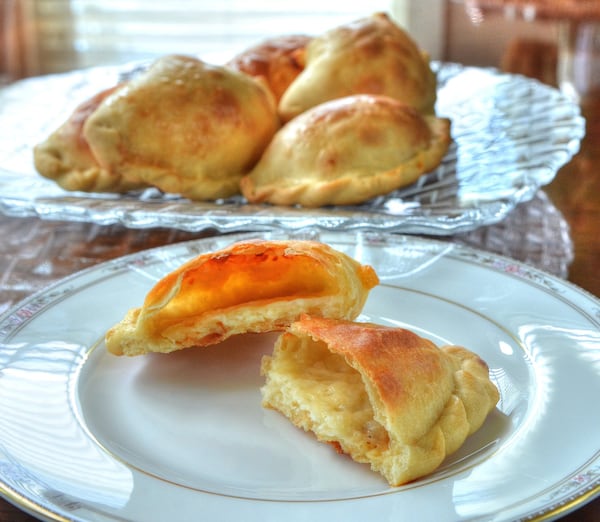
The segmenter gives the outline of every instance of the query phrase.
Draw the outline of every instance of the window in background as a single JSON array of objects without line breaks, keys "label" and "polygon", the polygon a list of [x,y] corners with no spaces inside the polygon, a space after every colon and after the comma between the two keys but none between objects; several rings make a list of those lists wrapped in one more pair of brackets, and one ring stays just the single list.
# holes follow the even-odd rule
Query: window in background
[{"label": "window in background", "polygon": [[317,33],[377,10],[389,11],[390,0],[372,0],[366,11],[365,4],[340,0],[306,0],[292,4],[278,0],[255,0],[248,2],[237,0],[206,1],[174,0],[167,2],[150,2],[143,0],[71,0],[73,19],[75,48],[80,58],[80,65],[84,66],[96,63],[116,63],[128,60],[144,59],[171,52],[177,52],[200,55],[214,61],[227,59],[234,53],[267,37],[284,34]]},{"label": "window in background", "polygon": [[[209,61],[223,61],[244,48],[270,36],[304,33],[317,34],[335,26],[378,11],[387,11],[403,26],[416,20],[416,25],[427,29],[414,36],[416,40],[427,48],[441,25],[441,7],[446,0],[372,0],[368,2],[349,2],[345,0],[304,0],[295,4],[278,0],[254,0],[250,2],[238,0],[172,0],[165,2],[142,0],[0,0],[0,50],[9,55],[0,60],[0,75],[3,68],[13,78],[58,72],[98,65],[115,64],[147,59],[173,52],[197,55]],[[434,58],[437,51],[428,49]],[[432,17],[439,20],[431,25]]]}]

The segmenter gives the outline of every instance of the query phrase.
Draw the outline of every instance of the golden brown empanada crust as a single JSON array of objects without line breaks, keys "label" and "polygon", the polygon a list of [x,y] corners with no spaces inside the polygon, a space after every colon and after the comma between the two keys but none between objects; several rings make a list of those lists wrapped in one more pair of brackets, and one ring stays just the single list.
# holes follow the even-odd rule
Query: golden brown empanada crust
[{"label": "golden brown empanada crust", "polygon": [[95,157],[104,168],[118,173],[131,180],[139,179],[166,192],[178,194],[197,200],[209,200],[228,197],[239,192],[239,179],[251,169],[279,126],[273,97],[266,87],[249,76],[222,66],[211,65],[190,56],[168,55],[157,60],[148,69],[129,81],[124,87],[104,100],[84,123],[84,134]]},{"label": "golden brown empanada crust", "polygon": [[275,98],[277,103],[292,82],[304,68],[304,59],[305,49],[312,37],[305,35],[283,35],[277,37],[269,38],[240,53],[230,60],[226,65],[251,76],[264,78]]},{"label": "golden brown empanada crust", "polygon": [[352,319],[359,314],[371,288],[378,284],[378,278],[373,269],[320,242],[295,240],[257,240],[238,242],[220,250],[200,255],[164,277],[148,292],[142,307],[130,310],[122,321],[110,329],[106,335],[106,348],[115,355],[136,355],[149,352],[168,352],[189,347],[215,344],[235,334],[281,330],[306,312],[316,315]]},{"label": "golden brown empanada crust", "polygon": [[441,464],[445,457],[458,449],[469,435],[478,430],[499,399],[498,391],[490,379],[487,365],[479,356],[462,347],[453,346],[438,348],[431,342],[405,329],[333,319],[304,316],[279,337],[273,355],[263,358],[262,372],[267,378],[262,390],[264,406],[279,410],[296,425],[315,434],[320,441],[332,443],[357,461],[370,464],[373,470],[380,472],[394,487],[431,473]]},{"label": "golden brown empanada crust", "polygon": [[437,167],[448,150],[450,139],[450,120],[420,113],[415,109],[389,97],[372,95],[355,95],[323,103],[308,110],[284,125],[275,135],[260,160],[251,172],[241,180],[242,194],[252,203],[267,202],[278,205],[299,204],[308,207],[356,204],[413,183],[423,174]]},{"label": "golden brown empanada crust", "polygon": [[115,172],[100,166],[83,134],[83,127],[89,116],[95,111],[105,98],[122,86],[118,85],[102,91],[79,105],[73,112],[68,120],[42,142],[34,147],[33,153],[36,170],[43,176],[54,181],[63,188],[70,191],[101,192],[115,192],[120,193],[148,186],[144,183],[125,179]]},{"label": "golden brown empanada crust", "polygon": [[284,93],[277,108],[283,121],[287,121],[310,108],[329,100],[361,93],[387,95],[414,107],[421,112],[433,113],[436,96],[437,79],[430,66],[428,57],[418,47],[409,34],[397,25],[384,13],[376,13],[370,16],[334,28],[312,39],[306,48],[305,67]]}]

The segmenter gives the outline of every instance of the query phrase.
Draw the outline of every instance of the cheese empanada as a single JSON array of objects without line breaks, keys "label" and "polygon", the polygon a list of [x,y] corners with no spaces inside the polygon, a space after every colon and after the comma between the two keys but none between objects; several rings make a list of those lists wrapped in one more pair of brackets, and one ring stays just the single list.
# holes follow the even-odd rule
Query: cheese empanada
[{"label": "cheese empanada", "polygon": [[428,57],[418,47],[409,34],[399,27],[385,13],[377,13],[371,16],[334,28],[314,38],[306,47],[305,67],[284,93],[278,107],[281,118],[286,121],[314,106],[332,99],[361,93],[387,95],[414,107],[421,112],[433,112],[436,99],[436,78],[430,66]]},{"label": "cheese empanada", "polygon": [[189,347],[215,344],[235,334],[281,330],[305,313],[321,316],[350,319],[358,316],[372,287],[378,284],[378,277],[373,269],[320,242],[295,240],[279,241],[257,241],[238,242],[218,251],[200,255],[164,277],[148,292],[142,307],[130,310],[122,321],[109,330],[105,337],[107,349],[117,355],[136,355],[148,352],[168,352]]},{"label": "cheese empanada", "polygon": [[129,179],[141,180],[166,192],[180,194],[193,200],[209,200],[228,197],[239,192],[239,179],[253,167],[279,126],[274,100],[267,88],[249,76],[225,67],[210,65],[193,57],[170,55],[159,59],[120,89],[105,99],[84,124],[84,135],[100,165]]},{"label": "cheese empanada", "polygon": [[104,90],[87,100],[76,108],[66,122],[55,131],[45,140],[34,147],[33,153],[36,170],[43,176],[53,180],[65,190],[74,191],[97,192],[113,192],[120,193],[144,187],[145,183],[135,180],[127,179],[112,170],[102,167],[93,154],[86,139],[83,134],[83,128],[89,116],[95,111],[105,98],[122,86],[117,86]]},{"label": "cheese empanada", "polygon": [[304,68],[304,57],[306,45],[310,42],[311,37],[304,35],[285,35],[267,39],[235,56],[226,65],[254,77],[263,77],[278,103],[283,94]]},{"label": "cheese empanada", "polygon": [[422,114],[413,108],[389,97],[370,95],[356,95],[330,101],[309,109],[286,124],[278,131],[255,167],[241,182],[242,193],[251,203],[266,202],[278,205],[299,204],[308,207],[357,204],[379,195],[383,195],[414,182],[423,174],[438,166],[448,149],[450,141],[450,123],[448,119]]},{"label": "cheese empanada", "polygon": [[274,354],[263,359],[262,370],[267,380],[262,389],[263,405],[281,412],[300,428],[314,433],[319,440],[329,443],[358,462],[370,464],[373,470],[381,473],[393,487],[432,473],[446,457],[458,449],[469,435],[478,430],[499,399],[498,390],[490,379],[487,365],[480,357],[464,348],[455,346],[437,347],[431,342],[407,330],[370,324],[304,316],[277,339]]}]

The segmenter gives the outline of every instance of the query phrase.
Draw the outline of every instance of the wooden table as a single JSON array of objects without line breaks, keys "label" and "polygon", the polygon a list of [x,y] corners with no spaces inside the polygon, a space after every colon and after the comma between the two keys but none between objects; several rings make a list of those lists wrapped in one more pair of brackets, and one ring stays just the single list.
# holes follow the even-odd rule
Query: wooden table
[{"label": "wooden table", "polygon": [[582,142],[580,151],[571,162],[561,169],[555,179],[545,190],[567,221],[570,227],[575,250],[575,258],[569,270],[569,280],[600,297],[600,95],[582,106],[582,110],[587,122],[586,136]]},{"label": "wooden table", "polygon": [[[586,136],[582,143],[579,154],[568,164],[560,170],[555,179],[545,190],[569,224],[571,236],[574,244],[574,259],[569,269],[568,280],[587,290],[600,298],[600,97],[582,105],[582,110],[587,122]],[[571,522],[600,522],[600,496],[581,509],[562,519]]]},{"label": "wooden table", "polygon": [[[40,267],[44,257],[51,261],[52,276],[57,278],[105,260],[151,247],[199,237],[203,235],[161,229],[129,231],[121,227],[103,227],[78,223],[50,223],[28,218],[8,218],[0,216],[0,236],[7,248],[6,237],[18,237],[18,245],[14,245],[24,256],[22,260],[4,259],[5,266],[0,267],[0,277],[4,277],[0,286],[0,312],[48,282],[41,271],[30,272],[26,260],[34,259]],[[569,270],[568,279],[595,295],[600,295],[600,123],[590,123],[587,137],[583,142],[581,152],[566,166],[561,170],[546,192],[567,221],[574,246],[574,259]],[[590,522],[600,520],[600,497],[561,519],[566,522]],[[35,519],[0,498],[0,522],[29,522]],[[508,218],[504,226],[518,226],[527,216],[528,207],[524,207]],[[499,229],[493,229],[477,236],[462,235],[451,239],[476,245],[478,241]],[[600,118],[594,118],[594,106],[583,109],[592,122],[600,122]],[[518,259],[523,252],[508,252]],[[14,278],[12,286],[8,284],[9,275]],[[543,200],[532,204],[544,205]],[[21,279],[20,273],[28,276]]]}]

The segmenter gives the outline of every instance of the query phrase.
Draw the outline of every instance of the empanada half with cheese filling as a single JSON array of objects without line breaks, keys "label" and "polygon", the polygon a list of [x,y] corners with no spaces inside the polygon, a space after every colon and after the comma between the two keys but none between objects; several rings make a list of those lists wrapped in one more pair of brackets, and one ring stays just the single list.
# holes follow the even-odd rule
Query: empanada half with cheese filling
[{"label": "empanada half with cheese filling", "polygon": [[84,134],[94,155],[103,167],[116,172],[128,179],[139,179],[166,192],[180,194],[193,200],[210,200],[227,197],[239,193],[239,179],[253,167],[280,124],[272,94],[263,84],[247,75],[222,66],[211,65],[190,56],[168,55],[157,60],[145,71],[130,80],[125,86],[106,98],[84,123]]},{"label": "empanada half with cheese filling", "polygon": [[88,118],[108,96],[122,86],[118,85],[104,90],[79,105],[65,122],[42,142],[35,146],[33,152],[35,169],[43,176],[54,181],[65,190],[91,192],[113,192],[120,193],[146,186],[146,184],[138,180],[127,179],[112,170],[102,167],[93,154],[83,134],[83,128]]},{"label": "empanada half with cheese filling", "polygon": [[382,474],[393,487],[432,473],[446,457],[458,449],[469,435],[478,430],[499,399],[498,389],[490,380],[488,366],[479,356],[464,348],[456,346],[437,347],[431,342],[407,330],[371,324],[304,316],[277,339],[273,355],[263,357],[262,370],[267,380],[262,389],[263,405],[281,412],[300,428],[314,433],[320,441],[331,443],[338,451],[348,454],[357,462],[369,464],[373,470]]},{"label": "empanada half with cheese filling", "polygon": [[379,283],[374,268],[359,263],[347,255],[317,241],[289,240],[257,240],[238,242],[218,251],[202,254],[164,277],[149,291],[142,306],[130,310],[121,322],[112,327],[105,336],[107,350],[118,355],[136,355],[148,352],[170,352],[189,347],[215,344],[235,334],[282,330],[306,312],[318,316],[352,319],[360,313],[371,288]]},{"label": "empanada half with cheese filling", "polygon": [[430,66],[429,59],[407,32],[394,23],[385,13],[376,13],[370,16],[334,28],[312,39],[306,48],[304,69],[290,85],[282,96],[278,108],[281,119],[287,121],[314,106],[329,100],[360,93],[387,95],[412,106],[421,112],[433,113],[436,99],[437,79]]},{"label": "empanada half with cheese filling", "polygon": [[356,204],[413,183],[422,175],[438,166],[446,153],[450,143],[450,123],[448,119],[422,114],[413,108],[389,97],[372,95],[355,95],[323,103],[306,111],[286,124],[278,131],[255,167],[241,182],[242,194],[252,203],[267,202],[278,205],[298,204],[309,207]]}]

